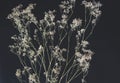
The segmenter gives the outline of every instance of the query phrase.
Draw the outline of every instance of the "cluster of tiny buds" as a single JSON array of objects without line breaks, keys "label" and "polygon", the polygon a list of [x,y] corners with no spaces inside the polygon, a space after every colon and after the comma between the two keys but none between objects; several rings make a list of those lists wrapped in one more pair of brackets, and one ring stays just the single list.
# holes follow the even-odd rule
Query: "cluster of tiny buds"
[{"label": "cluster of tiny buds", "polygon": [[84,8],[88,8],[90,12],[90,14],[95,18],[92,20],[92,24],[95,24],[97,19],[101,14],[102,13],[100,9],[100,7],[103,5],[99,2],[94,2],[96,1],[91,2],[91,1],[88,2],[85,0],[81,2],[83,3],[82,4],[86,7]]},{"label": "cluster of tiny buds", "polygon": [[62,55],[63,55],[63,52],[67,50],[65,48],[61,49],[60,50],[59,46],[56,46],[54,47],[52,52],[53,56],[54,57],[59,61],[63,61],[64,63],[65,60]]},{"label": "cluster of tiny buds", "polygon": [[73,31],[77,29],[78,27],[82,26],[82,20],[78,18],[78,20],[76,17],[75,19],[73,19],[71,26],[70,24],[71,28],[72,32]]}]

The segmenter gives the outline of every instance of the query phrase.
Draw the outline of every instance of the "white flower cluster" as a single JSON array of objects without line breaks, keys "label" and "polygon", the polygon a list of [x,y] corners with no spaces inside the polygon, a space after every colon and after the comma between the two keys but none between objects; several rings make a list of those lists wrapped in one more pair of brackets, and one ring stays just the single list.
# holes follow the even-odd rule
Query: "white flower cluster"
[{"label": "white flower cluster", "polygon": [[46,25],[51,26],[51,25],[55,25],[54,18],[55,20],[55,14],[54,16],[55,10],[51,11],[50,10],[47,12],[45,12],[44,21],[45,19]]},{"label": "white flower cluster", "polygon": [[95,24],[97,19],[101,14],[102,13],[100,9],[100,7],[103,5],[99,2],[94,2],[96,1],[90,2],[92,1],[88,2],[85,0],[81,3],[85,6],[85,7],[89,9],[91,15],[95,17],[94,18],[92,22],[94,24]]},{"label": "white flower cluster", "polygon": [[15,74],[19,80],[25,76],[27,72],[28,73],[30,74],[32,69],[31,67],[26,66],[25,65],[23,69],[17,69]]},{"label": "white flower cluster", "polygon": [[31,51],[29,50],[33,51],[30,49],[30,47],[29,43],[30,39],[29,37],[25,37],[17,36],[16,35],[11,38],[13,39],[17,42],[13,44],[15,45],[11,45],[9,46],[11,49],[11,51],[19,55],[25,56],[26,55],[26,51]]},{"label": "white flower cluster", "polygon": [[20,69],[17,69],[16,72],[16,76],[19,78],[21,78],[21,73],[22,73]]},{"label": "white flower cluster", "polygon": [[59,26],[59,28],[64,29],[66,26],[68,20],[72,12],[75,5],[76,0],[72,0],[68,1],[61,1],[61,4],[59,6],[61,10],[62,14],[61,17],[62,19],[57,21],[57,22]]},{"label": "white flower cluster", "polygon": [[[6,18],[11,19],[13,20],[15,24],[18,28],[19,32],[21,30],[24,30],[22,29],[24,24],[24,26],[25,26],[30,23],[32,22],[36,24],[38,21],[37,21],[35,16],[34,15],[33,13],[32,15],[32,9],[34,9],[35,4],[29,4],[29,5],[26,9],[22,10],[23,5],[20,5],[14,8],[12,13],[8,15],[8,17]],[[28,22],[29,22],[29,23],[28,24]]]},{"label": "white flower cluster", "polygon": [[81,67],[83,72],[88,70],[90,62],[92,58],[93,52],[92,51],[87,49],[87,45],[90,43],[88,41],[82,40],[81,43],[79,42],[80,38],[78,37],[81,37],[81,33],[79,36],[78,34],[76,39],[77,39],[76,49],[75,47],[75,52],[76,60],[75,61],[79,62],[79,66]]},{"label": "white flower cluster", "polygon": [[[89,42],[83,39],[82,36],[85,32],[85,29],[81,29],[77,31],[76,40],[75,54],[75,60],[74,61],[80,64],[79,65],[79,66],[83,73],[86,73],[88,71],[90,64],[90,62],[92,58],[93,52],[91,50],[87,49],[87,47],[89,44]],[[82,83],[84,83],[85,81],[84,77],[82,80]],[[83,81],[84,79],[84,82]]]},{"label": "white flower cluster", "polygon": [[89,43],[88,41],[81,41],[81,46],[85,48]]},{"label": "white flower cluster", "polygon": [[82,20],[80,19],[75,19],[77,18],[73,19],[72,24],[69,26],[71,26],[71,30],[74,31],[75,30],[82,25]]},{"label": "white flower cluster", "polygon": [[[38,75],[32,72],[32,68],[27,66],[24,66],[23,70],[19,69],[16,70],[16,75],[18,79],[22,82],[23,80],[20,79],[25,79],[26,83],[28,79],[28,81],[30,83],[38,83],[39,82],[39,78]],[[27,76],[26,72],[27,74],[28,72],[28,78],[27,79],[25,78],[23,77],[26,76]]]},{"label": "white flower cluster", "polygon": [[60,5],[59,6],[63,12],[65,14],[69,14],[71,11],[75,3],[75,0],[72,0],[68,1],[62,1]]},{"label": "white flower cluster", "polygon": [[58,80],[61,69],[61,66],[57,63],[55,63],[55,65],[53,69],[52,70],[52,74],[51,83],[56,83]]},{"label": "white flower cluster", "polygon": [[89,68],[90,62],[92,58],[93,52],[89,50],[85,50],[85,49],[81,51],[85,52],[83,54],[79,52],[76,52],[75,54],[77,58],[77,60],[76,58],[77,62],[79,62],[80,67],[81,67],[83,72],[86,72]]},{"label": "white flower cluster", "polygon": [[61,29],[65,29],[67,22],[67,20],[68,16],[66,15],[62,15],[62,19],[57,21],[58,27]]},{"label": "white flower cluster", "polygon": [[28,80],[29,78],[29,83],[39,83],[38,79],[39,81],[37,74],[33,73],[34,74],[29,74]]},{"label": "white flower cluster", "polygon": [[77,30],[76,39],[76,45],[75,50],[76,52],[79,51],[80,47],[83,46],[81,47],[86,47],[88,43],[84,43],[88,41],[85,41],[81,40],[82,36],[85,32],[85,29],[79,29],[81,30]]},{"label": "white flower cluster", "polygon": [[60,49],[59,46],[55,46],[53,49],[52,53],[53,57],[54,57],[59,61],[61,62],[62,60],[64,63],[65,60],[62,55],[63,55],[63,52],[67,50],[63,48],[64,49]]}]

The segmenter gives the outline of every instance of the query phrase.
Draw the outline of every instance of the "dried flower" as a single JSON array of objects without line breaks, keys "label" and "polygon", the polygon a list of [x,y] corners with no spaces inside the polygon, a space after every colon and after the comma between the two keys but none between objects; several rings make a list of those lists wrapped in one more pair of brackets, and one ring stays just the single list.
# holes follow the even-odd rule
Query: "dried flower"
[{"label": "dried flower", "polygon": [[57,46],[56,45],[53,49],[55,50],[52,51],[53,57],[54,57],[59,61],[63,61],[64,63],[65,60],[62,55],[62,54],[64,50],[65,49],[61,49]]},{"label": "dried flower", "polygon": [[80,31],[82,35],[85,31],[85,29],[82,29]]},{"label": "dried flower", "polygon": [[41,55],[41,53],[42,53],[44,48],[42,47],[44,46],[40,45],[37,52],[37,55]]},{"label": "dried flower", "polygon": [[89,9],[91,15],[97,18],[98,17],[101,15],[100,7],[103,5],[99,2],[94,2],[96,1],[92,2],[88,2],[85,0],[81,3],[85,6],[85,7]]},{"label": "dried flower", "polygon": [[55,18],[54,14],[55,10],[51,11],[50,10],[47,12],[45,12],[45,15],[44,20],[48,21],[53,22]]},{"label": "dried flower", "polygon": [[82,54],[80,52],[75,52],[75,56],[80,57],[78,58],[82,57]]},{"label": "dried flower", "polygon": [[80,19],[75,19],[77,18],[73,19],[72,24],[69,26],[71,26],[71,30],[76,30],[77,27],[82,25],[82,20]]},{"label": "dried flower", "polygon": [[21,76],[22,71],[19,69],[17,69],[16,72],[16,76],[19,78],[21,78],[22,74]]},{"label": "dried flower", "polygon": [[82,41],[81,44],[84,48],[85,47],[90,43],[87,41]]},{"label": "dried flower", "polygon": [[37,75],[33,73],[34,74],[29,74],[29,77],[28,78],[30,83],[38,83],[38,79]]},{"label": "dried flower", "polygon": [[63,13],[68,14],[69,14],[73,7],[75,3],[75,0],[71,0],[69,1],[62,1],[60,5],[59,6],[61,9]]}]

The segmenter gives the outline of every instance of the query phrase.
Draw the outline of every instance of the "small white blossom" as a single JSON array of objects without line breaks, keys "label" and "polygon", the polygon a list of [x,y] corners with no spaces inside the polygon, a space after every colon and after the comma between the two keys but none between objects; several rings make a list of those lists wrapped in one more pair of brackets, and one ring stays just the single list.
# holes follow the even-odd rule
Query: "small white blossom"
[{"label": "small white blossom", "polygon": [[82,5],[83,3],[85,7],[88,8],[92,8],[93,7],[93,3],[92,2],[88,2],[85,0],[83,0],[82,3]]},{"label": "small white blossom", "polygon": [[93,19],[92,22],[92,24],[96,24],[96,19]]},{"label": "small white blossom", "polygon": [[81,44],[84,48],[85,47],[90,43],[87,41],[82,41]]},{"label": "small white blossom", "polygon": [[96,10],[95,8],[93,12],[92,10],[90,14],[97,18],[98,17],[101,15],[101,11],[97,8]]},{"label": "small white blossom", "polygon": [[64,63],[65,60],[62,55],[64,54],[62,54],[64,50],[65,49],[60,49],[59,46],[56,46],[54,47],[52,52],[53,56],[54,57],[59,61],[63,61]]},{"label": "small white blossom", "polygon": [[77,39],[79,35],[79,38],[81,36],[81,32],[79,31],[77,31],[78,36],[77,34],[76,37]]},{"label": "small white blossom", "polygon": [[16,75],[19,79],[22,75],[20,74],[23,72],[19,69],[17,69],[16,71]]},{"label": "small white blossom", "polygon": [[58,68],[53,68],[53,70],[52,70],[55,74],[59,74],[60,73],[60,69]]},{"label": "small white blossom", "polygon": [[67,15],[63,14],[62,17],[62,19],[67,19],[69,17]]},{"label": "small white blossom", "polygon": [[76,30],[77,27],[82,25],[82,20],[80,19],[75,19],[77,18],[73,19],[72,24],[70,25],[72,30]]},{"label": "small white blossom", "polygon": [[62,19],[61,22],[63,24],[67,24],[67,20],[66,19]]},{"label": "small white blossom", "polygon": [[37,55],[41,55],[41,54],[43,51],[43,47],[44,46],[40,45],[37,52]]},{"label": "small white blossom", "polygon": [[[77,62],[79,62],[79,66],[81,67],[83,72],[88,70],[89,66],[89,62],[85,59],[87,58],[89,58],[84,55],[80,58],[77,58]],[[92,56],[88,56],[90,57]]]},{"label": "small white blossom", "polygon": [[80,31],[82,35],[85,31],[85,29],[82,29]]},{"label": "small white blossom", "polygon": [[80,52],[75,52],[75,56],[80,57],[78,58],[82,57],[82,54]]},{"label": "small white blossom", "polygon": [[72,9],[75,2],[75,0],[70,0],[72,1],[62,1],[60,5],[59,4],[60,9],[61,7],[62,13],[69,14]]},{"label": "small white blossom", "polygon": [[47,35],[50,36],[52,36],[56,33],[53,31],[49,31]]},{"label": "small white blossom", "polygon": [[66,23],[67,25],[67,20],[65,19],[61,19],[63,20],[58,21],[60,20],[57,21],[59,29],[60,28],[61,29],[65,29]]},{"label": "small white blossom", "polygon": [[26,66],[25,67],[24,65],[24,70],[28,72],[33,68]]},{"label": "small white blossom", "polygon": [[36,83],[38,82],[38,78],[36,74],[32,73],[34,74],[29,74],[29,78],[28,76],[29,82]]},{"label": "small white blossom", "polygon": [[101,12],[100,7],[103,5],[99,2],[94,2],[96,1],[90,2],[86,2],[88,1],[84,0],[82,3],[84,6],[90,10],[90,14],[93,16],[97,18],[98,17],[101,15]]}]

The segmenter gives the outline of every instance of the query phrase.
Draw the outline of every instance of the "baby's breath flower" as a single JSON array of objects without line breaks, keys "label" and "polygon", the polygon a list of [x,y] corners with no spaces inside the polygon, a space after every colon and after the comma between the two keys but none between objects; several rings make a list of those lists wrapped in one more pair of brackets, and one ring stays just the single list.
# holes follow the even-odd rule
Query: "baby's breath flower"
[{"label": "baby's breath flower", "polygon": [[66,19],[62,19],[61,22],[63,25],[66,24],[67,24],[67,20]]},{"label": "baby's breath flower", "polygon": [[60,74],[60,69],[58,68],[53,68],[52,72],[53,70],[53,73],[58,74]]},{"label": "baby's breath flower", "polygon": [[43,46],[41,44],[39,47],[39,50],[43,50]]},{"label": "baby's breath flower", "polygon": [[81,56],[82,58],[82,54],[79,52],[75,52],[75,56],[80,58]]},{"label": "baby's breath flower", "polygon": [[82,48],[82,50],[84,53],[88,53],[89,55],[93,55],[95,53],[93,52],[92,51],[88,49]]},{"label": "baby's breath flower", "polygon": [[53,31],[49,31],[47,35],[50,36],[52,36],[56,33]]},{"label": "baby's breath flower", "polygon": [[85,31],[85,29],[82,29],[80,31],[82,35]]},{"label": "baby's breath flower", "polygon": [[60,49],[59,46],[56,46],[54,47],[52,52],[53,56],[54,57],[59,61],[61,62],[62,60],[64,63],[65,60],[62,55],[64,54],[62,54],[64,50],[65,49]]},{"label": "baby's breath flower", "polygon": [[87,41],[82,41],[81,44],[84,48],[85,47],[90,43]]},{"label": "baby's breath flower", "polygon": [[55,17],[54,14],[53,16],[54,11],[50,11],[49,9],[48,14],[46,11],[45,14],[44,20],[45,18],[46,22],[49,18],[50,21],[53,21]]},{"label": "baby's breath flower", "polygon": [[67,19],[69,17],[67,15],[63,14],[62,17],[62,19]]},{"label": "baby's breath flower", "polygon": [[93,3],[91,2],[92,1],[88,2],[85,0],[83,0],[82,3],[86,8],[92,8],[93,7]]},{"label": "baby's breath flower", "polygon": [[63,20],[58,20],[57,23],[58,23],[58,27],[61,29],[65,29],[66,23],[67,25],[67,20],[65,19],[61,19]]},{"label": "baby's breath flower", "polygon": [[92,24],[96,24],[96,19],[93,19],[92,22]]},{"label": "baby's breath flower", "polygon": [[28,78],[30,83],[38,83],[38,79],[37,74],[32,73],[34,74],[29,74],[29,78]]},{"label": "baby's breath flower", "polygon": [[90,2],[86,2],[88,1],[84,0],[82,3],[85,7],[89,9],[91,15],[97,18],[98,17],[101,15],[101,12],[100,7],[103,5],[99,2],[94,2],[96,1]]},{"label": "baby's breath flower", "polygon": [[28,72],[29,72],[33,69],[31,67],[25,66],[24,65],[24,70]]},{"label": "baby's breath flower", "polygon": [[83,72],[88,70],[89,66],[89,62],[86,60],[86,56],[83,55],[82,57],[78,58],[77,57],[77,62],[78,62],[80,67],[81,67]]},{"label": "baby's breath flower", "polygon": [[62,13],[69,14],[70,12],[70,10],[71,12],[75,3],[75,0],[71,0],[69,1],[62,1],[60,5],[59,4],[60,9],[61,7]]},{"label": "baby's breath flower", "polygon": [[21,69],[17,69],[16,72],[16,76],[19,78],[21,78],[22,74],[20,73],[22,73]]},{"label": "baby's breath flower", "polygon": [[55,14],[54,16],[55,10],[51,11],[50,10],[47,12],[45,12],[44,20],[46,21],[47,25],[48,26],[55,25],[55,23],[53,22],[55,18]]},{"label": "baby's breath flower", "polygon": [[78,18],[78,20],[76,17],[74,20],[73,18],[72,24],[69,26],[71,26],[71,30],[76,30],[77,27],[82,25],[82,20]]}]

